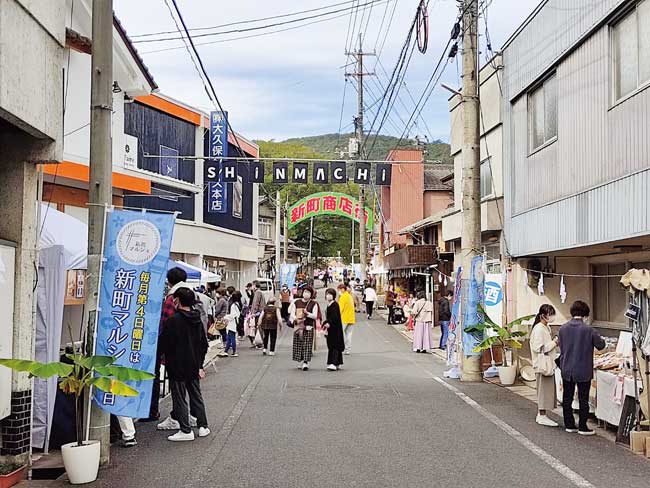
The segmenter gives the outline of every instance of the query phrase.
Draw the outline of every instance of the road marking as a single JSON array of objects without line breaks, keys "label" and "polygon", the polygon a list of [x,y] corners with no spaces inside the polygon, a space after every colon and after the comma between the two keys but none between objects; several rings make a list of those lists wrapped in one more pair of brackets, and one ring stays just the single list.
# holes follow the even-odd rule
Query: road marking
[{"label": "road marking", "polygon": [[271,359],[267,358],[266,360],[246,387],[240,398],[223,424],[221,428],[214,436],[210,445],[210,449],[214,449],[215,453],[210,462],[209,469],[217,463],[218,459],[228,440],[234,428],[244,411],[247,405],[250,400],[255,389],[270,366]]},{"label": "road marking", "polygon": [[[470,397],[451,384],[436,376],[416,361],[409,354],[401,353],[409,361],[418,367],[428,376],[452,392],[467,404],[492,423],[521,444],[527,449],[567,479],[576,486],[582,488],[595,488],[595,486],[591,483],[530,440],[520,432],[483,407]],[[369,328],[380,337],[383,335],[378,332],[373,328]]]}]

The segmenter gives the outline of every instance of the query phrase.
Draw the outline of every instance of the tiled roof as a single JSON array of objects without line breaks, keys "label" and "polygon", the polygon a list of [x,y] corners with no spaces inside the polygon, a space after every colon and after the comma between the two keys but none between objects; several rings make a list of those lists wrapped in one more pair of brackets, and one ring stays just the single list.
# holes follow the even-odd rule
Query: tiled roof
[{"label": "tiled roof", "polygon": [[453,183],[443,182],[440,180],[452,174],[454,169],[453,164],[449,163],[436,163],[434,164],[426,164],[424,171],[425,171],[424,176],[425,179],[424,186],[425,191],[430,190],[439,190],[443,191],[445,190],[449,191],[453,190]]}]

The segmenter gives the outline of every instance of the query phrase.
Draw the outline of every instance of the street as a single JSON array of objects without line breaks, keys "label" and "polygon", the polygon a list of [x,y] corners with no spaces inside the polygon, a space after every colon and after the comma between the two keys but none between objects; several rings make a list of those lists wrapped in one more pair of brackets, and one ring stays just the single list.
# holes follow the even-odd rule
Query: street
[{"label": "street", "polygon": [[[584,438],[534,424],[534,404],[503,389],[489,384],[461,384],[455,380],[446,388],[440,379],[445,364],[434,356],[414,354],[404,337],[377,317],[369,322],[362,318],[354,331],[352,355],[346,357],[343,371],[326,372],[324,361],[327,349],[321,339],[310,371],[302,373],[290,359],[291,331],[283,328],[276,357],[263,357],[260,352],[242,347],[239,358],[221,359],[217,364],[218,371],[210,370],[202,386],[213,434],[190,443],[170,443],[165,439],[169,432],[155,432],[155,424],[137,424],[139,445],[132,449],[113,448],[111,466],[102,470],[97,486],[141,487],[214,486],[241,487],[424,486],[517,487],[521,486],[586,487],[646,487],[650,474],[650,462],[600,437]],[[171,402],[167,398],[163,404],[166,414]]]}]

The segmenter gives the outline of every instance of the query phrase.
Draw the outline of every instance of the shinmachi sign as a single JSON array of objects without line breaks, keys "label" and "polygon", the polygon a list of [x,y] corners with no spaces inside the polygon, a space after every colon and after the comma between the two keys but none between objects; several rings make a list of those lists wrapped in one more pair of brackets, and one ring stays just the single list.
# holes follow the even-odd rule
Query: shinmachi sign
[{"label": "shinmachi sign", "polygon": [[[313,194],[303,198],[291,206],[288,211],[289,222],[287,227],[292,228],[299,223],[312,217],[323,215],[338,215],[347,217],[357,222],[360,222],[360,210],[358,200],[349,195],[335,192],[323,192]],[[372,231],[374,222],[373,215],[371,208],[365,207],[364,217],[367,230]]]}]

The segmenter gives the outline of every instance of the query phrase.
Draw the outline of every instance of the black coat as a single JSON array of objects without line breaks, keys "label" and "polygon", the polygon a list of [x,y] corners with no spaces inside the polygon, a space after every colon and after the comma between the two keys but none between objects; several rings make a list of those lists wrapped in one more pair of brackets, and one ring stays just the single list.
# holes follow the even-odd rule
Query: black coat
[{"label": "black coat", "polygon": [[438,321],[450,321],[451,317],[450,302],[447,298],[443,297],[438,300]]},{"label": "black coat", "polygon": [[326,318],[325,323],[329,325],[329,328],[327,334],[327,341],[328,349],[333,350],[344,351],[345,347],[340,309],[337,302],[335,300],[326,307]]},{"label": "black coat", "polygon": [[605,348],[605,341],[593,328],[586,324],[582,320],[572,319],[561,327],[559,331],[560,357],[560,367],[563,379],[576,382],[589,382],[593,377],[593,352],[594,348],[601,350]]},{"label": "black coat", "polygon": [[193,310],[189,311],[178,310],[166,322],[159,340],[160,353],[165,355],[165,366],[168,372],[170,380],[179,381],[190,381],[199,378],[199,371],[203,366],[208,348],[208,340],[198,311]]}]

